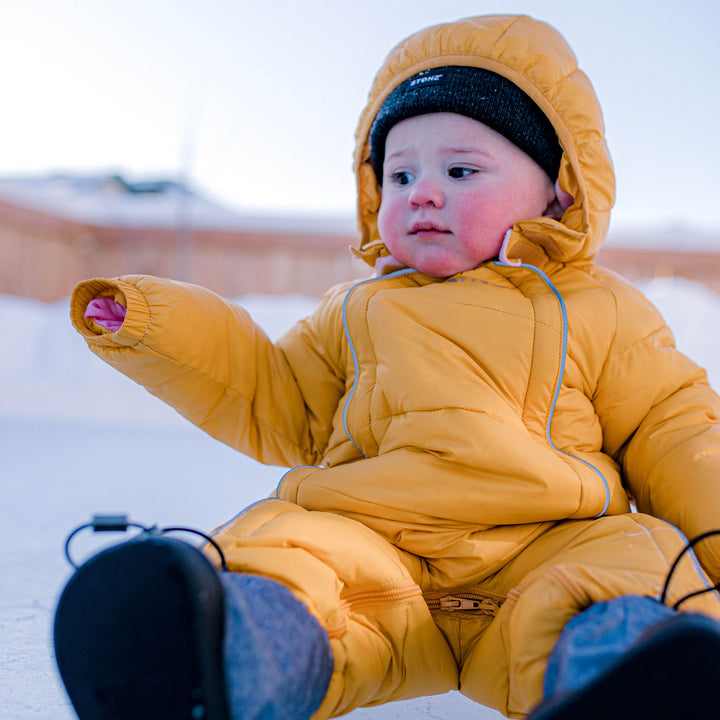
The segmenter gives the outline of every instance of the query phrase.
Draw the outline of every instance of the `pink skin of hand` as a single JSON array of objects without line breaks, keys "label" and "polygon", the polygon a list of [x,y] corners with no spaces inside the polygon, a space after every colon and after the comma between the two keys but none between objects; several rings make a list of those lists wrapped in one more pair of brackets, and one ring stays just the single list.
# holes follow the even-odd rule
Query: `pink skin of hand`
[{"label": "pink skin of hand", "polygon": [[114,332],[118,330],[122,325],[126,314],[126,308],[107,296],[90,300],[86,309],[84,317],[92,320],[105,329]]}]

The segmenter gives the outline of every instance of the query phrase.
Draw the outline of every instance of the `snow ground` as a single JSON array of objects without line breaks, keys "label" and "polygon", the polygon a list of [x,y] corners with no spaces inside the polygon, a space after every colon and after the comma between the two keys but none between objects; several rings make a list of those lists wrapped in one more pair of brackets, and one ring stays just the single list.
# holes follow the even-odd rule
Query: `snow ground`
[{"label": "snow ground", "polygon": [[[0,357],[0,488],[4,513],[0,531],[0,716],[9,720],[70,720],[74,717],[56,673],[51,646],[51,627],[56,599],[71,571],[62,554],[67,532],[99,512],[124,512],[143,524],[187,525],[207,530],[219,525],[245,506],[272,491],[283,470],[261,465],[208,438],[150,395],[94,358],[69,325],[66,303],[46,304],[0,295],[0,324],[5,350]],[[680,348],[707,369],[713,386],[720,387],[720,337],[717,332],[720,297],[701,286],[680,279],[651,281],[642,288],[661,310],[675,333]],[[357,710],[346,717],[356,720],[397,720],[416,717],[461,720],[493,720],[502,716],[455,693],[397,703],[378,708]],[[273,338],[292,322],[310,311],[315,301],[309,298],[248,296],[239,300]],[[95,537],[79,538],[75,548],[79,559],[97,547]]]}]

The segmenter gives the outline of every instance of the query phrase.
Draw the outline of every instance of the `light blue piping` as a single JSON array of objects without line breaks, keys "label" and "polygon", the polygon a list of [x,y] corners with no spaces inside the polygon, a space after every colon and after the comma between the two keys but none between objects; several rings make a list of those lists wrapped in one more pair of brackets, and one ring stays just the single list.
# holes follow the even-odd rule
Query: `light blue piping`
[{"label": "light blue piping", "polygon": [[581,462],[595,472],[601,480],[605,489],[606,499],[603,509],[594,517],[602,517],[609,507],[610,497],[609,483],[602,473],[595,466],[583,459],[561,450],[554,443],[551,436],[551,426],[565,370],[568,336],[568,327],[567,310],[563,297],[550,279],[540,268],[528,264],[511,262],[505,263],[498,261],[492,264],[504,267],[523,267],[536,273],[543,279],[560,304],[562,316],[562,350],[560,371],[546,424],[546,438],[550,446],[557,452]]},{"label": "light blue piping", "polygon": [[[214,537],[223,531],[237,520],[248,511],[260,504],[274,498],[262,498],[247,506],[223,524],[210,533],[210,537]],[[200,550],[208,544],[207,541],[200,546]]]},{"label": "light blue piping", "polygon": [[[368,457],[353,439],[348,429],[347,418],[348,406],[355,392],[359,376],[359,368],[356,352],[350,335],[346,311],[349,298],[353,291],[359,286],[379,280],[416,272],[413,268],[406,268],[386,275],[374,277],[358,282],[348,290],[342,305],[342,318],[345,335],[348,341],[355,369],[353,384],[343,409],[343,425],[346,435],[352,443],[363,456]],[[268,498],[263,498],[250,504],[213,532],[212,536],[221,532],[250,510],[263,502],[274,499],[279,499],[279,490],[286,476],[296,468],[292,468],[283,474],[276,487],[274,495]],[[314,466],[298,466],[302,467],[316,467]]]},{"label": "light blue piping", "polygon": [[[342,317],[344,330],[352,356],[355,369],[353,384],[343,409],[343,427],[348,438],[363,456],[367,457],[366,455],[352,437],[348,429],[347,418],[348,406],[355,392],[359,376],[359,367],[356,352],[350,335],[346,311],[348,301],[351,294],[356,288],[362,285],[379,280],[416,272],[413,268],[406,268],[386,275],[374,277],[358,282],[349,289],[342,304]],[[243,515],[261,503],[274,499],[279,499],[279,490],[285,478],[289,473],[298,468],[292,468],[283,474],[276,487],[274,495],[267,498],[263,498],[250,504],[213,532],[213,536],[223,531]],[[317,467],[315,466],[298,466],[302,467]]]},{"label": "light blue piping", "polygon": [[[511,262],[505,263],[498,261],[493,264],[503,267],[522,267],[531,270],[540,276],[548,286],[559,302],[561,309],[563,324],[562,353],[560,372],[556,386],[546,426],[546,438],[551,447],[558,452],[579,461],[595,472],[600,478],[605,488],[606,494],[606,502],[602,510],[596,517],[603,516],[609,506],[610,496],[609,485],[603,474],[590,463],[559,449],[554,443],[551,436],[551,425],[564,374],[567,348],[567,312],[565,303],[560,293],[546,274],[539,268],[528,264]],[[352,356],[355,369],[353,384],[343,409],[343,427],[348,438],[364,458],[366,455],[354,440],[349,431],[347,421],[348,406],[355,392],[359,376],[359,368],[356,352],[350,335],[346,311],[349,298],[355,289],[362,285],[380,280],[417,272],[411,268],[406,268],[386,275],[374,277],[358,282],[349,289],[342,304],[342,318],[344,330]],[[277,485],[274,496],[261,499],[249,505],[220,527],[214,532],[213,536],[222,531],[251,509],[260,504],[270,499],[278,499],[280,486],[288,473],[297,468],[293,468],[284,473]],[[314,466],[298,466],[302,467],[316,467]]]},{"label": "light blue piping", "polygon": [[[213,537],[223,531],[245,514],[257,506],[265,502],[272,500],[279,499],[279,490],[285,477],[292,471],[303,467],[310,468],[315,468],[318,466],[305,465],[307,466],[300,466],[287,470],[281,477],[276,487],[274,494],[268,497],[262,498],[249,504],[230,519],[211,533],[209,537]],[[201,549],[207,545],[207,540],[198,547]]]},{"label": "light blue piping", "polygon": [[[296,470],[303,468],[310,468],[317,469],[319,466],[309,465],[302,465],[290,469],[285,472],[280,479],[276,487],[275,494],[268,499],[279,499],[279,491],[282,484],[288,474]],[[248,509],[248,510],[254,506],[250,505]]]},{"label": "light blue piping", "polygon": [[353,438],[349,430],[347,420],[348,407],[356,390],[359,377],[359,366],[357,356],[350,334],[347,319],[347,304],[350,296],[354,290],[362,285],[377,281],[417,272],[417,271],[411,268],[406,268],[385,275],[373,277],[359,282],[352,286],[347,292],[342,305],[342,318],[344,330],[353,360],[355,371],[352,387],[344,405],[342,417],[343,423],[343,427],[348,438],[360,453],[366,458],[367,456]]}]

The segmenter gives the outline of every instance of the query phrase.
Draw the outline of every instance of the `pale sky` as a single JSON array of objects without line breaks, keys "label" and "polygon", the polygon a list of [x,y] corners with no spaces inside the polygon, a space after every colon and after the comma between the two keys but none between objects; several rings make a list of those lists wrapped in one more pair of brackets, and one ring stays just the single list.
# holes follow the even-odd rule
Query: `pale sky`
[{"label": "pale sky", "polygon": [[0,177],[53,172],[122,172],[132,179],[185,176],[202,192],[240,211],[353,215],[356,189],[351,169],[355,127],[373,77],[388,51],[402,38],[427,25],[477,14],[525,13],[550,22],[566,36],[600,97],[618,180],[614,226],[671,224],[715,228],[720,186],[720,4],[713,0],[605,0],[588,3],[566,0],[472,0],[92,0],[27,0],[6,4],[0,15],[1,112],[0,117]]}]

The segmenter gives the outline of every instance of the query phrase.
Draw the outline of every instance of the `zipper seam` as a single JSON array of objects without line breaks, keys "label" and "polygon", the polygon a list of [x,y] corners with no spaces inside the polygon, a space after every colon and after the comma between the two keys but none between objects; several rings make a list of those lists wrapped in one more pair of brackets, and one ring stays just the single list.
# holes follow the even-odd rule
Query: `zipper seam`
[{"label": "zipper seam", "polygon": [[347,611],[359,606],[378,604],[392,604],[417,597],[422,597],[422,590],[417,586],[414,585],[410,586],[404,586],[382,590],[370,590],[354,592],[340,599],[340,606]]},{"label": "zipper seam", "polygon": [[594,517],[598,518],[604,515],[610,505],[610,488],[608,480],[600,470],[591,463],[577,456],[562,450],[555,445],[551,435],[551,427],[565,372],[568,343],[568,321],[566,305],[561,293],[546,273],[538,267],[522,262],[509,264],[496,260],[493,264],[502,267],[516,268],[520,267],[525,268],[537,274],[545,283],[558,302],[561,311],[562,325],[561,363],[553,397],[548,414],[545,428],[547,441],[550,447],[558,453],[581,463],[595,472],[603,484],[605,495],[605,502],[601,511]]}]

